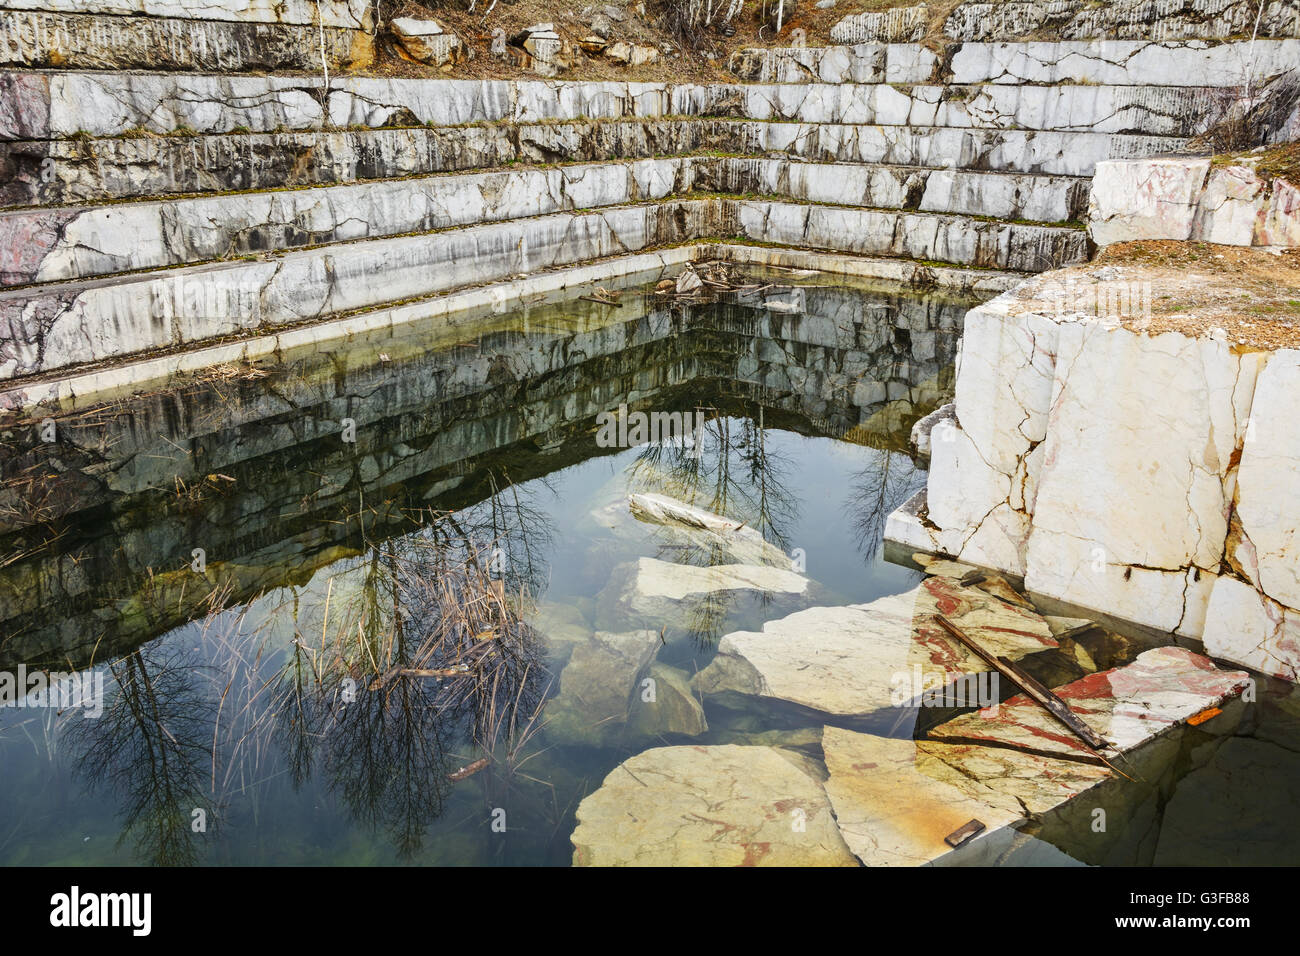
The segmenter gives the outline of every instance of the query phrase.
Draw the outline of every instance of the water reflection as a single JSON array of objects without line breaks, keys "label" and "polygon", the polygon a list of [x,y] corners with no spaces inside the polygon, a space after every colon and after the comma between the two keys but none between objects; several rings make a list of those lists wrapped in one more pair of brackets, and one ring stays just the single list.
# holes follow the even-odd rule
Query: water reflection
[{"label": "water reflection", "polygon": [[195,829],[196,810],[216,823],[205,782],[212,753],[212,730],[216,709],[204,688],[205,661],[175,645],[149,645],[109,665],[114,690],[100,719],[72,719],[67,725],[66,741],[80,780],[91,793],[115,797],[119,808],[121,831],[119,842],[132,844],[138,861],[156,865],[189,865],[198,861],[203,834]]},{"label": "water reflection", "polygon": [[[860,507],[886,511],[904,473],[890,474],[901,429],[944,399],[963,303],[897,297],[882,332],[870,295],[814,287],[801,317],[735,306],[679,307],[626,296],[618,317],[597,306],[533,314],[528,322],[434,349],[420,336],[293,358],[272,375],[238,372],[59,416],[60,444],[48,449],[21,423],[8,423],[20,440],[0,461],[0,664],[108,661],[113,687],[103,720],[68,724],[68,753],[85,788],[114,800],[123,843],[143,862],[177,865],[210,860],[229,820],[252,829],[292,792],[313,803],[328,795],[357,827],[383,833],[398,860],[425,859],[428,834],[446,818],[483,820],[481,810],[527,796],[533,840],[563,843],[572,803],[592,781],[547,750],[545,701],[556,694],[556,662],[525,620],[555,575],[557,474],[610,453],[593,442],[595,414],[615,406],[709,410],[701,454],[677,445],[645,446],[632,454],[621,491],[657,491],[747,523],[788,554],[812,488],[781,435],[828,435],[879,448],[879,466],[863,470]],[[722,591],[693,604],[682,626],[702,649],[717,643],[736,599]],[[672,562],[712,566],[735,558],[661,530],[651,551]],[[905,357],[893,327],[914,325]],[[356,424],[355,443],[340,438],[344,418]],[[509,841],[499,840],[491,858],[504,860]],[[195,547],[205,552],[201,571],[191,565]],[[206,811],[206,828],[193,827],[195,810]]]}]

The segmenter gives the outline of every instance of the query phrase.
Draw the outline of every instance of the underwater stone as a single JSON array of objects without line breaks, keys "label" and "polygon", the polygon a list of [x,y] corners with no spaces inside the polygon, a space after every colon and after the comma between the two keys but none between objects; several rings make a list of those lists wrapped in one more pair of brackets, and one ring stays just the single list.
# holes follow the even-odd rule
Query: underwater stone
[{"label": "underwater stone", "polygon": [[559,675],[560,693],[546,703],[542,714],[547,735],[569,743],[603,744],[615,739],[623,732],[638,679],[649,665],[660,645],[659,635],[655,631],[643,630],[623,633],[595,632],[590,641],[575,646],[571,657]]},{"label": "underwater stone", "polygon": [[634,691],[631,713],[628,719],[628,731],[634,735],[655,736],[667,734],[680,734],[696,736],[707,731],[708,727],[702,705],[690,688],[689,675],[683,670],[655,661],[650,666],[646,679],[653,681],[654,700],[645,700],[647,688],[644,681]]}]

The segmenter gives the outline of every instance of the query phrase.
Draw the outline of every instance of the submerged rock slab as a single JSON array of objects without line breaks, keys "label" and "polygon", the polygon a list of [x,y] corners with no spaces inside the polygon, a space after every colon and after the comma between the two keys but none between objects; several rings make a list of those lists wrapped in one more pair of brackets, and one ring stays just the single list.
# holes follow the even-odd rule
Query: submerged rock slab
[{"label": "submerged rock slab", "polygon": [[706,552],[722,551],[739,564],[768,565],[790,569],[792,561],[778,547],[766,541],[760,531],[743,523],[715,514],[663,494],[631,494],[627,499],[631,514],[641,521],[665,526]]},{"label": "submerged rock slab", "polygon": [[651,664],[647,677],[653,682],[653,699],[647,700],[645,691],[635,696],[628,722],[628,730],[634,734],[648,736],[679,734],[694,736],[704,733],[708,727],[702,705],[691,689],[689,675],[683,670],[656,661]]},{"label": "submerged rock slab", "polygon": [[704,567],[669,562],[642,556],[631,570],[630,589],[624,600],[633,613],[654,617],[672,613],[684,602],[690,599],[732,591],[787,595],[803,595],[809,588],[809,579],[790,570],[768,566],[737,564],[727,564]]},{"label": "submerged rock slab", "polygon": [[700,866],[851,866],[855,860],[837,830],[825,790],[799,757],[776,748],[726,745],[655,748],[625,761],[607,776],[599,789],[585,798],[577,808],[578,825],[572,835],[575,865]]},{"label": "submerged rock slab", "polygon": [[842,715],[866,714],[913,699],[912,687],[941,687],[953,677],[988,670],[979,658],[947,636],[932,618],[937,612],[945,615],[987,649],[1014,659],[1058,646],[1044,620],[1035,613],[1012,606],[976,589],[964,588],[947,578],[933,576],[905,594],[882,598],[868,604],[811,608],[764,624],[762,632],[734,632],[723,637],[716,657],[695,679],[695,687],[705,693],[731,692],[783,699],[827,713]]},{"label": "submerged rock slab", "polygon": [[[1122,752],[1133,749],[1192,716],[1242,691],[1252,680],[1245,671],[1223,671],[1207,658],[1174,645],[1147,650],[1126,666],[1091,674],[1054,691],[1076,715]],[[988,743],[1044,753],[1076,757],[1091,754],[1087,747],[1036,703],[1021,694],[1004,701],[992,716],[976,713],[963,715],[929,731],[932,740]]]},{"label": "submerged rock slab", "polygon": [[572,656],[560,675],[560,694],[547,703],[543,714],[548,735],[569,742],[599,745],[615,739],[623,730],[629,714],[629,706],[638,678],[650,663],[660,645],[659,634],[648,629],[622,633],[595,632],[590,641],[575,647]]}]

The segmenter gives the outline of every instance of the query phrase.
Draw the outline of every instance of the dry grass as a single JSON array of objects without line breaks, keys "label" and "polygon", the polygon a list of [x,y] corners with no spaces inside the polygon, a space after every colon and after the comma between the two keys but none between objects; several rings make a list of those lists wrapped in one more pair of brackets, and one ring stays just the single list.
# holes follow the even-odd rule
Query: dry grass
[{"label": "dry grass", "polygon": [[[1079,286],[1107,281],[1129,284],[1149,283],[1150,315],[1122,317],[1122,325],[1152,334],[1172,331],[1198,338],[1224,333],[1229,344],[1246,349],[1294,348],[1300,345],[1300,249],[1289,249],[1276,253],[1258,248],[1227,246],[1198,242],[1146,241],[1115,244],[1104,249],[1094,261],[1053,272],[1049,280],[1057,287],[1073,278]],[[1015,302],[1014,311],[1052,310],[1055,303],[1033,294],[1037,284]]]}]

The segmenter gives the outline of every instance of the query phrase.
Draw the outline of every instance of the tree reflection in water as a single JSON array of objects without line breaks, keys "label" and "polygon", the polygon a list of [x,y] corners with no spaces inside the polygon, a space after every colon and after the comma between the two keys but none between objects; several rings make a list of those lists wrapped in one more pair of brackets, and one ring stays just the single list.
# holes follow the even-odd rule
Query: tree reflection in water
[{"label": "tree reflection in water", "polygon": [[110,791],[120,802],[121,833],[118,843],[133,842],[136,857],[143,863],[158,865],[192,865],[198,861],[203,834],[193,829],[194,810],[202,810],[209,833],[217,822],[205,781],[211,751],[215,704],[205,692],[201,663],[190,650],[157,642],[108,665],[114,688],[107,690],[104,711],[98,719],[73,718],[68,725],[66,740],[75,755],[76,773],[90,792]]},{"label": "tree reflection in water", "polygon": [[374,548],[367,557],[355,596],[334,612],[336,622],[309,644],[300,637],[281,669],[276,700],[277,729],[297,786],[302,786],[319,760],[324,778],[359,822],[387,830],[400,857],[408,859],[421,849],[428,826],[444,813],[453,771],[486,757],[494,773],[508,775],[524,760],[524,747],[540,726],[540,711],[550,682],[539,637],[520,619],[531,599],[531,585],[544,577],[542,540],[551,533],[543,512],[528,506],[520,491],[507,483],[482,503],[459,513],[434,515],[420,532]]},{"label": "tree reflection in water", "polygon": [[[711,512],[742,522],[760,531],[766,540],[788,553],[790,543],[786,529],[798,518],[798,500],[784,477],[794,468],[791,460],[768,447],[764,408],[759,404],[752,413],[734,417],[721,415],[716,408],[708,409],[699,450],[680,443],[657,443],[644,445],[627,471],[628,492],[658,492]],[[719,591],[700,596],[687,609],[685,627],[698,647],[714,647],[724,632],[727,617],[739,592]],[[718,542],[701,545],[698,538],[684,543],[680,530],[665,526],[655,529],[661,559],[706,567],[735,561]],[[761,591],[757,597],[758,606],[767,607],[772,596]]]},{"label": "tree reflection in water", "polygon": [[[225,590],[216,588],[207,617],[108,665],[112,683],[101,719],[65,722],[79,775],[91,791],[109,790],[120,803],[121,841],[131,841],[142,863],[192,865],[203,855],[202,833],[191,828],[193,810],[204,809],[208,833],[235,796],[254,812],[269,782],[285,769],[295,790],[317,779],[338,796],[356,822],[386,832],[400,859],[410,859],[421,850],[427,830],[445,811],[454,771],[486,757],[485,786],[499,790],[526,760],[550,683],[540,639],[523,621],[535,582],[545,580],[544,545],[552,532],[549,520],[522,490],[501,481],[488,500],[455,514],[425,514],[421,531],[371,547],[353,570],[334,573],[320,618],[294,608],[273,608],[259,624],[250,613],[253,603],[229,611],[222,606]],[[269,624],[287,610],[296,624],[288,637]]]}]

